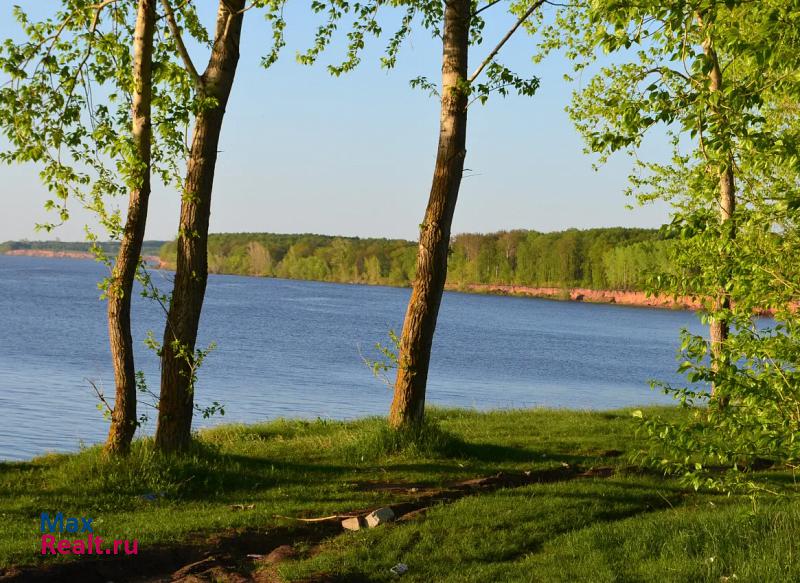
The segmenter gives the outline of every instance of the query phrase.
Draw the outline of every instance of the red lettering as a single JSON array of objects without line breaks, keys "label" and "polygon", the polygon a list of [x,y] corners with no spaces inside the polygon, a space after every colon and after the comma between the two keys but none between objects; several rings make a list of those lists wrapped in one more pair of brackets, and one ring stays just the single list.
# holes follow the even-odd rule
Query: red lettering
[{"label": "red lettering", "polygon": [[41,544],[41,554],[44,555],[49,552],[52,554],[57,554],[55,547],[55,536],[51,534],[42,535]]},{"label": "red lettering", "polygon": [[69,540],[63,539],[58,542],[57,548],[60,554],[71,554],[71,544]]},{"label": "red lettering", "polygon": [[119,547],[122,543],[122,541],[118,540],[114,540],[113,545],[113,552],[115,555],[119,553],[118,552]]},{"label": "red lettering", "polygon": [[129,541],[128,540],[124,541],[124,546],[125,554],[131,554],[136,555],[138,552],[138,540],[134,539],[132,543],[132,550],[129,550]]}]

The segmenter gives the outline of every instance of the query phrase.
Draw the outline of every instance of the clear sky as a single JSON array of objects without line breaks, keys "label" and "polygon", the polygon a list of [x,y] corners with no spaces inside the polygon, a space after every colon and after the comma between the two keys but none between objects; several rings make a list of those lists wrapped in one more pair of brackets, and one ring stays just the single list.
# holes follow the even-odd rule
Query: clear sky
[{"label": "clear sky", "polygon": [[[308,68],[295,63],[295,53],[309,45],[316,20],[299,3],[287,12],[287,46],[280,61],[267,71],[258,65],[270,42],[270,30],[256,10],[246,13],[239,69],[224,125],[214,190],[211,223],[211,232],[259,231],[415,238],[428,196],[438,131],[438,101],[408,86],[408,80],[423,74],[438,82],[441,46],[421,29],[406,44],[395,70],[383,71],[377,62],[386,40],[372,41],[358,70],[340,78],[330,77],[322,65],[343,54],[340,45],[324,56],[322,64]],[[520,30],[501,52],[502,62],[522,73],[535,73],[542,81],[535,97],[493,96],[485,107],[475,103],[470,109],[467,167],[454,222],[454,232],[485,232],[523,227],[545,231],[602,226],[658,226],[667,219],[665,206],[626,209],[625,187],[630,164],[623,156],[596,171],[564,109],[581,80],[569,84],[562,78],[569,65],[556,54],[537,66],[532,63],[533,39]],[[34,231],[34,224],[48,218],[42,206],[46,196],[33,166],[0,166],[0,241],[20,238],[83,240],[83,226],[92,217],[74,210],[71,221],[49,236]],[[179,200],[176,192],[158,188],[152,196],[146,238],[169,239],[177,232]],[[58,6],[56,0],[0,0],[0,39],[20,35],[10,13],[16,3],[35,15]],[[500,12],[488,11],[484,45],[472,49],[471,70],[506,31],[510,20]],[[195,50],[195,62],[202,70],[207,55]],[[213,9],[217,2],[203,2]]]}]

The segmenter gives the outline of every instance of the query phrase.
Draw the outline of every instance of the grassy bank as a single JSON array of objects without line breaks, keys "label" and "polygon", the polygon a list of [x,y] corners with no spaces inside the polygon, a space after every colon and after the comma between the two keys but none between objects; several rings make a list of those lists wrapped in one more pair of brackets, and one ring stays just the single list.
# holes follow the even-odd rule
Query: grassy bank
[{"label": "grassy bank", "polygon": [[[482,413],[447,410],[432,413],[435,422],[418,447],[392,436],[377,418],[350,422],[278,421],[260,425],[223,427],[201,432],[193,454],[180,460],[158,457],[141,441],[127,462],[103,462],[96,447],[74,455],[47,456],[28,463],[0,464],[0,563],[5,577],[30,577],[36,573],[15,567],[44,566],[56,578],[67,558],[40,557],[39,515],[44,512],[93,517],[95,533],[105,539],[138,539],[140,555],[128,561],[125,573],[170,576],[178,560],[187,563],[210,554],[214,557],[200,580],[225,580],[231,574],[268,581],[392,581],[391,567],[401,561],[409,566],[404,581],[721,581],[783,581],[800,579],[800,559],[792,548],[800,530],[800,510],[789,500],[762,502],[755,506],[747,499],[687,491],[671,481],[633,466],[629,455],[637,450],[636,423],[628,411],[584,412],[542,410]],[[422,499],[463,480],[497,475],[547,477],[539,483],[509,483],[507,487],[470,490],[407,515],[408,520],[354,533],[342,531],[337,521],[303,523],[292,518],[319,517]],[[282,544],[284,560],[277,563],[247,554],[266,555]]]}]

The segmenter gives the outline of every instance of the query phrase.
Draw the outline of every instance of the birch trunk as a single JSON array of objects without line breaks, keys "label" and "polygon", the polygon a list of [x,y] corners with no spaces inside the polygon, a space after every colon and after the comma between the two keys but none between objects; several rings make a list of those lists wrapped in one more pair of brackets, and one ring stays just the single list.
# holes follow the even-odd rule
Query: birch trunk
[{"label": "birch trunk", "polygon": [[[728,154],[727,158],[718,167],[719,183],[718,203],[719,209],[719,219],[723,226],[732,220],[736,205],[736,194],[732,155]],[[724,344],[729,334],[729,324],[725,318],[715,315],[711,320],[709,326],[712,356],[712,367],[716,370],[725,359]],[[710,39],[703,44],[705,54],[711,61],[712,65],[709,75],[710,84],[709,88],[712,93],[721,92],[723,88],[723,77],[717,54]],[[714,312],[729,309],[731,304],[730,295],[721,289],[714,301]],[[712,385],[712,397],[718,393],[717,385]],[[729,232],[731,237],[736,236],[732,227]],[[719,115],[719,111],[714,110],[715,114]]]},{"label": "birch trunk", "polygon": [[399,363],[389,421],[393,428],[421,423],[424,415],[425,395],[432,343],[447,272],[447,262],[452,221],[461,182],[466,151],[467,97],[466,90],[469,42],[470,0],[451,0],[445,3],[444,15],[441,108],[439,141],[435,168],[425,217],[420,229],[416,277],[405,317],[400,346]]},{"label": "birch trunk", "polygon": [[165,329],[161,363],[161,388],[157,431],[155,439],[157,448],[162,451],[183,451],[191,442],[191,428],[194,405],[194,352],[208,273],[207,242],[213,184],[220,135],[226,107],[238,64],[244,0],[221,0],[218,9],[215,38],[209,63],[201,78],[200,89],[203,96],[213,98],[217,104],[201,111],[196,118],[182,199],[174,286]]},{"label": "birch trunk", "polygon": [[151,184],[150,177],[151,147],[152,54],[156,13],[154,0],[140,0],[138,4],[133,49],[132,137],[138,160],[136,187],[131,190],[125,226],[108,290],[108,321],[110,345],[115,377],[115,401],[110,428],[105,446],[106,453],[123,454],[128,451],[136,429],[137,419],[137,395],[131,322],[131,303],[133,286],[140,258],[146,223]]}]

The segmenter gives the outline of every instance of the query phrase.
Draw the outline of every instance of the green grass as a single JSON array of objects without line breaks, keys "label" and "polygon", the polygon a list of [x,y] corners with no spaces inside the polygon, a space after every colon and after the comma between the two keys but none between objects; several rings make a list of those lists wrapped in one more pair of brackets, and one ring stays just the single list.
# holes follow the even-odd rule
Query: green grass
[{"label": "green grass", "polygon": [[759,506],[755,514],[747,503],[682,496],[677,490],[655,480],[624,479],[533,486],[463,499],[451,505],[439,507],[413,523],[399,523],[380,530],[362,531],[328,541],[315,557],[283,564],[280,573],[289,580],[302,580],[321,572],[341,576],[342,580],[392,581],[389,568],[400,561],[409,566],[405,581],[610,581],[720,581],[727,576],[739,581],[800,581],[800,563],[795,546],[800,525],[800,508],[789,502],[772,502]]},{"label": "green grass", "polygon": [[[800,581],[800,561],[793,547],[800,533],[800,511],[791,499],[764,501],[754,507],[749,499],[686,491],[673,481],[631,469],[629,455],[637,449],[636,422],[628,411],[590,412],[540,410],[481,413],[457,410],[434,410],[420,440],[390,432],[379,418],[342,422],[279,421],[251,426],[232,425],[201,432],[190,456],[169,459],[152,453],[150,441],[139,441],[127,461],[105,461],[96,447],[71,455],[50,455],[27,463],[0,463],[0,566],[38,564],[41,512],[94,517],[95,531],[106,539],[139,539],[140,552],[235,528],[296,527],[296,522],[274,516],[321,516],[403,500],[409,495],[358,486],[369,482],[409,482],[433,486],[503,471],[549,469],[565,463],[584,467],[616,465],[618,471],[611,478],[588,478],[502,490],[469,497],[431,509],[423,517],[367,531],[344,532],[325,541],[318,549],[278,565],[285,580],[308,580],[323,574],[344,580],[392,581],[389,568],[401,561],[410,567],[403,581],[719,581],[737,575],[732,581]],[[232,511],[233,504],[255,505],[252,510]],[[661,408],[660,414],[678,414]]]}]

